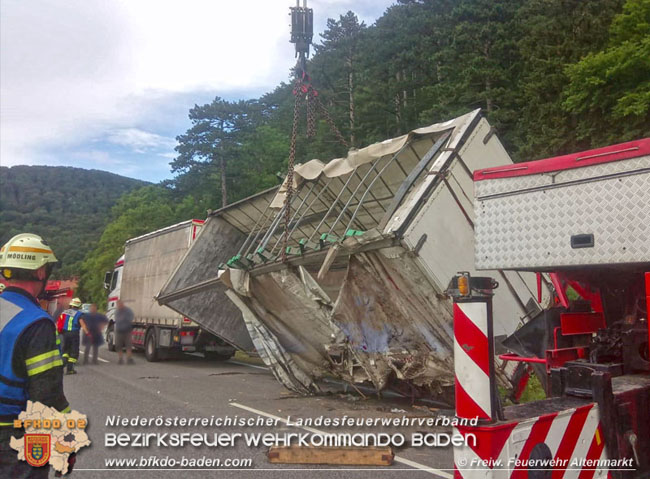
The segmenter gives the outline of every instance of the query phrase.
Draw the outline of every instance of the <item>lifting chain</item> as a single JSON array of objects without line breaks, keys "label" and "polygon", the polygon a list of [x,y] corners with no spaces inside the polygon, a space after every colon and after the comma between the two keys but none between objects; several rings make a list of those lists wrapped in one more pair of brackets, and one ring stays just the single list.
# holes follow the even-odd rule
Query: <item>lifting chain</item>
[{"label": "lifting chain", "polygon": [[323,104],[318,96],[317,91],[314,98],[321,113],[339,142],[340,143],[347,148],[350,148],[348,143],[343,136],[340,131],[336,126],[327,109]]},{"label": "lifting chain", "polygon": [[315,103],[317,99],[317,92],[309,85],[305,99],[307,106],[307,137],[311,138],[315,137],[316,133],[316,118]]},{"label": "lifting chain", "polygon": [[318,91],[314,89],[310,82],[310,77],[303,71],[301,77],[297,80],[293,92],[295,98],[292,130],[290,142],[290,148],[288,162],[288,170],[286,180],[287,189],[285,196],[283,245],[281,255],[282,262],[287,262],[287,252],[289,241],[289,229],[291,218],[291,203],[294,192],[293,183],[297,136],[300,107],[302,101],[306,101],[307,119],[307,137],[311,138],[315,136],[316,130],[316,107],[318,109],[326,121],[339,142],[348,149],[349,145],[335,124],[328,111],[319,98]]},{"label": "lifting chain", "polygon": [[282,262],[287,262],[287,255],[286,251],[288,246],[289,237],[289,226],[291,215],[291,205],[293,193],[293,185],[294,167],[296,152],[296,146],[300,103],[302,99],[302,93],[303,83],[301,79],[294,90],[295,99],[292,130],[290,142],[290,148],[288,162],[288,170],[286,179],[287,185],[287,189],[285,197],[285,215],[284,222],[283,245],[281,254]]}]

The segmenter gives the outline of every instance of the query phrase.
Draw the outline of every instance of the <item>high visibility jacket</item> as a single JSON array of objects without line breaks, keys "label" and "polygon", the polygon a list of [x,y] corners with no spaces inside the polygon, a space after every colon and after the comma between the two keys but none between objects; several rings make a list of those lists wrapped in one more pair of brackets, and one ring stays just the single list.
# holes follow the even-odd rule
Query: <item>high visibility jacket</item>
[{"label": "high visibility jacket", "polygon": [[[21,411],[25,410],[28,398],[26,378],[18,377],[13,370],[13,360],[16,349],[17,343],[24,331],[38,321],[45,319],[52,320],[46,312],[28,298],[20,294],[10,291],[5,291],[0,297],[0,426],[5,426],[11,424]],[[62,366],[62,362],[59,349],[56,348],[25,360],[25,364],[28,377],[44,372],[57,366]]]},{"label": "high visibility jacket", "polygon": [[79,310],[71,309],[67,309],[60,314],[58,326],[60,324],[59,332],[75,332],[79,331],[80,327],[79,319],[80,319],[83,313]]}]

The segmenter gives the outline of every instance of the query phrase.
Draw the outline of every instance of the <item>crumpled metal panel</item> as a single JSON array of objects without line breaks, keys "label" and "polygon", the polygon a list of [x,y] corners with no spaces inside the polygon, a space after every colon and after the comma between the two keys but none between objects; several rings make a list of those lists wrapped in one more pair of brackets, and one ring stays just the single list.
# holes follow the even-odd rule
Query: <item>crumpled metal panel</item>
[{"label": "crumpled metal panel", "polygon": [[[319,263],[249,276],[248,272],[241,273],[247,278],[237,277],[235,282],[240,290],[227,292],[242,311],[250,333],[261,357],[285,387],[302,394],[318,392],[317,380],[325,376],[333,376],[353,384],[369,382],[379,390],[404,383],[418,387],[430,396],[449,400],[453,380],[453,318],[448,297],[432,293],[432,286],[408,252],[400,246],[365,252],[359,251],[364,245],[363,237],[346,239],[339,255],[345,259],[345,267],[332,270],[328,273],[327,288],[338,295],[335,302],[315,278]],[[499,380],[506,386],[507,378],[499,373]],[[368,236],[377,239],[371,232]]]},{"label": "crumpled metal panel", "polygon": [[[254,347],[240,311],[225,295],[226,287],[217,278],[219,262],[224,261],[236,251],[244,240],[245,236],[219,217],[210,216],[206,221],[201,231],[157,297],[159,303],[163,304],[193,320],[203,328],[244,351],[253,351]],[[194,289],[197,285],[208,282],[207,287]],[[186,290],[187,295],[177,294]]]},{"label": "crumpled metal panel", "polygon": [[273,373],[279,382],[289,389],[304,395],[320,392],[319,388],[309,375],[305,374],[301,368],[296,365],[291,356],[285,349],[275,335],[262,323],[261,323],[234,291],[226,291],[227,295],[242,312],[244,322],[257,351],[260,356]]},{"label": "crumpled metal panel", "polygon": [[[351,255],[346,277],[332,315],[332,320],[343,332],[347,339],[346,346],[377,389],[384,389],[393,377],[399,380],[407,380],[418,386],[424,386],[440,393],[441,387],[453,385],[453,319],[446,299],[433,294],[429,283],[402,248],[396,248],[391,257],[387,257],[380,250]],[[346,377],[344,369],[338,372],[350,381],[354,378]]]}]

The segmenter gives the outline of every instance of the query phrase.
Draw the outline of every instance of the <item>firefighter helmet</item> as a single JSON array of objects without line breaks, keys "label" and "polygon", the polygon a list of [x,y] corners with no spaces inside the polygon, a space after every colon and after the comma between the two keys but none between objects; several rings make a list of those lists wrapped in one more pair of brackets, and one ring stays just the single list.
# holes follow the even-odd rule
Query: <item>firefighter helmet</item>
[{"label": "firefighter helmet", "polygon": [[26,233],[15,235],[0,250],[0,266],[2,273],[7,279],[12,278],[12,269],[27,270],[36,270],[47,264],[53,265],[57,260],[52,250],[42,238],[36,234]]},{"label": "firefighter helmet", "polygon": [[81,307],[82,303],[80,299],[81,298],[74,298],[69,303],[71,307],[73,307],[77,308]]}]

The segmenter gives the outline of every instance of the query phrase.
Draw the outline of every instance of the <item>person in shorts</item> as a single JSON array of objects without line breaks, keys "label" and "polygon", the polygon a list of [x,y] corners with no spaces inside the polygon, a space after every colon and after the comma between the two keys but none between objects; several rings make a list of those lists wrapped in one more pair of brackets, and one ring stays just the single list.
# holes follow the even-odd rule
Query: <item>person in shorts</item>
[{"label": "person in shorts", "polygon": [[123,349],[126,349],[127,359],[127,364],[133,364],[134,362],[132,355],[132,342],[131,335],[133,327],[134,314],[132,310],[125,305],[123,301],[118,300],[115,315],[114,335],[115,341],[115,346],[118,353],[118,364],[123,364]]}]

